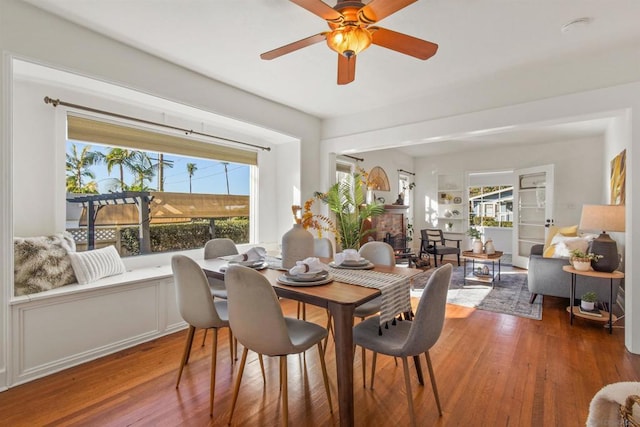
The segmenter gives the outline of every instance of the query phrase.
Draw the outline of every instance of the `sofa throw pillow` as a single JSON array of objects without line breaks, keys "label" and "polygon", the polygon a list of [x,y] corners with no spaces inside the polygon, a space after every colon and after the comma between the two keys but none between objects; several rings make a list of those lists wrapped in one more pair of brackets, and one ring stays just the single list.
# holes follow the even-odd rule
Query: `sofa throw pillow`
[{"label": "sofa throw pillow", "polygon": [[84,252],[70,253],[71,263],[79,284],[87,284],[102,278],[126,272],[125,271],[125,266],[121,259],[115,246],[112,245],[107,247],[99,249]]},{"label": "sofa throw pillow", "polygon": [[25,238],[19,237],[14,237],[14,294],[17,296],[46,291],[77,282],[68,254],[75,252],[75,243],[70,233],[65,232],[49,236],[42,236]]},{"label": "sofa throw pillow", "polygon": [[589,245],[589,241],[582,237],[577,237],[565,236],[557,233],[556,236],[552,239],[552,243],[549,250],[553,252],[550,257],[555,258],[569,258],[571,255],[571,251],[575,250],[579,250],[583,252],[587,251]]},{"label": "sofa throw pillow", "polygon": [[554,251],[555,248],[551,248],[553,238],[559,234],[566,237],[576,237],[578,232],[578,225],[564,227],[560,227],[553,225],[549,227],[549,228],[545,242],[543,252],[543,256],[548,258],[553,257]]}]

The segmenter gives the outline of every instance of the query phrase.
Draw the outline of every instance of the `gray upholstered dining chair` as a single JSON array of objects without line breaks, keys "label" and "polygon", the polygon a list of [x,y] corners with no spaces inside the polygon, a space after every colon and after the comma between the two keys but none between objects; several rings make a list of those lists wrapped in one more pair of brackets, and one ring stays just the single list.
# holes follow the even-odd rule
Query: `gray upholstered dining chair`
[{"label": "gray upholstered dining chair", "polygon": [[[238,254],[239,252],[234,241],[228,238],[215,238],[208,241],[207,242],[204,247],[204,259],[212,259],[224,256]],[[223,280],[213,277],[207,277],[212,296],[216,298],[227,299],[227,294]],[[202,347],[205,344],[207,333],[206,329],[203,335]]]},{"label": "gray upholstered dining chair", "polygon": [[453,268],[450,264],[446,264],[434,271],[429,279],[418,304],[414,319],[410,321],[397,322],[394,326],[385,329],[382,335],[379,334],[379,316],[371,317],[355,326],[353,331],[355,344],[374,352],[372,364],[371,386],[373,390],[376,359],[378,353],[402,358],[405,380],[405,385],[412,426],[416,425],[409,374],[408,357],[417,356],[424,353],[439,414],[443,416],[431,360],[429,350],[438,340],[444,324],[447,293]]},{"label": "gray upholstered dining chair", "polygon": [[[378,241],[372,241],[366,243],[360,247],[359,252],[360,256],[368,260],[375,265],[395,266],[395,254],[392,246],[387,243]],[[379,296],[355,308],[354,312],[354,316],[363,320],[367,317],[375,314],[380,311],[383,299]],[[363,387],[366,387],[365,371],[366,365],[366,351],[362,347],[362,353]],[[331,319],[329,316],[327,327],[328,330],[331,330]]]},{"label": "gray upholstered dining chair", "polygon": [[[188,361],[194,335],[196,328],[213,329],[213,337],[210,388],[210,415],[212,416],[214,403],[218,329],[229,326],[226,301],[215,301],[211,296],[207,279],[201,267],[193,260],[183,255],[173,255],[171,262],[174,277],[177,305],[181,316],[189,325],[188,333],[175,387],[178,388],[183,370]],[[230,329],[229,335],[230,341],[231,360],[233,360],[232,334]]]},{"label": "gray upholstered dining chair", "polygon": [[[230,255],[235,255],[239,253],[235,243],[233,240],[226,238],[216,238],[208,241],[204,247],[204,259],[212,259]],[[227,298],[226,287],[225,289],[224,281],[213,277],[208,277],[209,285],[211,289],[211,294],[215,297],[225,299]]]},{"label": "gray upholstered dining chair", "polygon": [[[314,257],[325,258],[333,258],[333,246],[330,239],[325,237],[323,238],[314,238]],[[297,317],[299,318],[306,319],[306,307],[304,302],[298,302],[297,307]]]},{"label": "gray upholstered dining chair", "polygon": [[270,283],[262,274],[248,267],[233,265],[226,270],[225,278],[228,294],[229,321],[236,337],[244,348],[234,390],[229,420],[231,422],[240,387],[248,350],[264,355],[280,357],[280,378],[281,382],[283,425],[288,425],[287,355],[301,353],[317,344],[324,384],[329,406],[332,406],[322,342],[327,335],[326,329],[314,323],[284,316],[277,296]]}]

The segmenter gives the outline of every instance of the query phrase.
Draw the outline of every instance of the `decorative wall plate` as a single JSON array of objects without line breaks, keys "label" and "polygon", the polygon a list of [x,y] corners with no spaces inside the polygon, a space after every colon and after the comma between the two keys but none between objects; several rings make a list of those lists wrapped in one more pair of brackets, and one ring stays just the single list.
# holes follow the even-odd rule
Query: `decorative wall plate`
[{"label": "decorative wall plate", "polygon": [[462,201],[461,197],[456,197],[453,199],[453,203],[456,204],[461,204],[462,202]]}]

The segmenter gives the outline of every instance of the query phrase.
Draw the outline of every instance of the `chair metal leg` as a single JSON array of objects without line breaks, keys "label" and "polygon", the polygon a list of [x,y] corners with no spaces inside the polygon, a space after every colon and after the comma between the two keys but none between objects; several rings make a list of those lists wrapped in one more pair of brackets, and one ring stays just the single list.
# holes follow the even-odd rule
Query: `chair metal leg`
[{"label": "chair metal leg", "polygon": [[407,356],[402,358],[403,363],[403,367],[405,380],[405,384],[409,410],[411,423],[411,427],[415,427],[416,425],[415,415],[413,403],[413,398],[411,388],[409,372],[408,360]]},{"label": "chair metal leg", "polygon": [[288,427],[288,387],[287,380],[287,357],[288,356],[284,355],[280,357],[280,366],[282,386],[282,402],[283,422],[283,426]]},{"label": "chair metal leg", "polygon": [[205,329],[204,331],[203,338],[202,342],[201,347],[204,347],[205,345],[206,338],[208,330],[209,329]]},{"label": "chair metal leg", "polygon": [[427,364],[431,381],[432,387],[440,416],[442,416],[443,415],[440,401],[435,378],[431,360],[428,350],[424,353]]},{"label": "chair metal leg", "polygon": [[211,369],[210,390],[210,417],[212,417],[213,411],[215,388],[216,365],[217,359],[217,347],[218,329],[213,327],[213,336]]},{"label": "chair metal leg", "polygon": [[233,334],[231,329],[229,327],[229,345],[230,355],[231,365],[235,364],[234,363],[234,339]]},{"label": "chair metal leg", "polygon": [[263,379],[263,383],[267,384],[266,383],[266,378],[264,365],[263,358],[262,354],[258,354],[259,362],[261,369]]},{"label": "chair metal leg", "polygon": [[187,338],[184,349],[179,370],[176,384],[176,388],[178,388],[183,370],[184,366],[188,363],[188,360],[193,340],[196,327],[190,325],[189,328]]},{"label": "chair metal leg", "polygon": [[370,388],[373,389],[374,383],[375,370],[376,366],[377,356],[377,352],[373,352],[372,364],[371,373],[371,379]]},{"label": "chair metal leg", "polygon": [[232,405],[230,411],[229,419],[228,424],[231,424],[233,414],[236,405],[244,369],[248,352],[248,349],[245,347],[243,351],[241,362],[238,373],[232,399]]},{"label": "chair metal leg", "polygon": [[318,344],[318,351],[321,363],[324,384],[330,410],[331,414],[333,411],[330,391],[327,372],[325,359],[324,355],[324,351],[322,347],[322,343],[321,340]]}]

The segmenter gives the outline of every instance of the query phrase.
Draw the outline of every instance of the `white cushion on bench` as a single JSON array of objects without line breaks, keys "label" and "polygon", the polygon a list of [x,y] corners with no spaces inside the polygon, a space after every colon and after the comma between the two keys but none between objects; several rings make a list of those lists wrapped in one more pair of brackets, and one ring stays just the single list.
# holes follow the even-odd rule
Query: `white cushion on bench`
[{"label": "white cushion on bench", "polygon": [[70,252],[69,255],[77,281],[81,285],[93,282],[101,278],[123,273],[126,271],[125,266],[114,246],[107,247],[85,252]]}]

